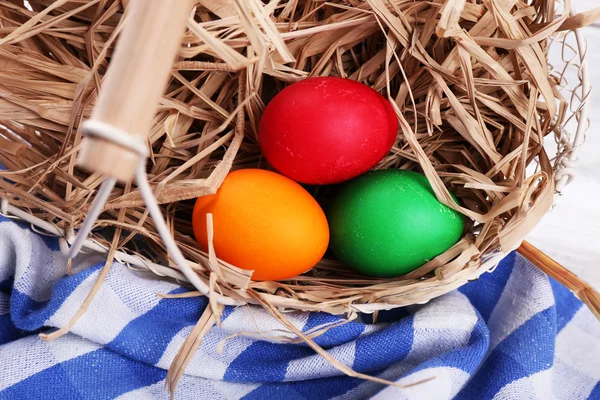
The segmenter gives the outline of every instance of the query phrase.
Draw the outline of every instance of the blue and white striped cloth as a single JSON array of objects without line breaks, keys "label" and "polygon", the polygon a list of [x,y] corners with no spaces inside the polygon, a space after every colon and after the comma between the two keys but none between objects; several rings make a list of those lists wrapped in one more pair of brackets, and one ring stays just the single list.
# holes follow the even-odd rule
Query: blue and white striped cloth
[{"label": "blue and white striped cloth", "polygon": [[[600,398],[600,325],[577,299],[522,258],[512,254],[492,273],[430,303],[385,313],[376,325],[355,321],[329,331],[316,339],[332,356],[358,371],[406,384],[432,377],[436,379],[407,389],[392,388],[342,375],[304,344],[285,344],[236,334],[272,331],[279,336],[283,327],[259,307],[226,308],[221,328],[213,328],[206,336],[175,392],[178,399],[361,399],[373,397],[381,399],[569,399]],[[157,293],[184,293],[185,289],[115,264],[87,312],[67,335],[50,343],[39,340],[38,333],[64,326],[80,306],[98,276],[102,263],[96,256],[84,255],[75,260],[76,274],[65,276],[66,261],[59,249],[57,239],[37,235],[22,225],[0,218],[0,399],[169,399],[164,387],[167,368],[206,306],[206,298],[162,299]],[[339,318],[325,313],[288,313],[293,323],[304,331]],[[216,348],[224,341],[221,353]]]}]

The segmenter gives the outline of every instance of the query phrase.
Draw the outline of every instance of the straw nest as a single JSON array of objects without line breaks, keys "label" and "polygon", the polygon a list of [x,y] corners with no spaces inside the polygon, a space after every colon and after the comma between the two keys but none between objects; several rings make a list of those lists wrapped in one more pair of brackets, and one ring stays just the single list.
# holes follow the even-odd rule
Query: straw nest
[{"label": "straw nest", "polygon": [[[493,268],[505,253],[515,248],[552,205],[555,169],[567,150],[560,145],[558,157],[546,153],[542,144],[549,135],[561,136],[571,99],[562,98],[559,77],[548,72],[547,55],[551,35],[586,24],[592,16],[569,17],[569,1],[561,9],[553,0],[513,1],[418,0],[406,1],[366,0],[263,2],[257,0],[201,1],[196,5],[150,136],[149,177],[175,239],[192,266],[215,292],[272,309],[320,310],[335,313],[368,311],[423,302],[449,291]],[[397,141],[389,154],[376,168],[410,169],[425,172],[439,199],[472,220],[463,239],[451,249],[404,277],[381,279],[360,276],[334,260],[327,258],[306,274],[284,282],[251,282],[249,273],[219,260],[218,255],[201,253],[193,238],[190,217],[194,198],[215,192],[230,169],[267,167],[257,143],[257,127],[264,105],[283,86],[311,76],[337,75],[365,83],[392,100],[401,125]],[[99,0],[79,1],[32,1],[0,0],[0,163],[8,170],[0,173],[0,190],[10,203],[70,232],[81,224],[103,178],[76,168],[76,157],[81,141],[81,122],[90,115],[126,11],[128,1]],[[135,185],[129,184],[115,188],[97,225],[94,239],[110,248],[109,260],[117,248],[173,269],[173,276],[179,276],[169,259]],[[461,207],[453,203],[450,192],[459,197]],[[317,197],[327,189],[310,188]]]}]

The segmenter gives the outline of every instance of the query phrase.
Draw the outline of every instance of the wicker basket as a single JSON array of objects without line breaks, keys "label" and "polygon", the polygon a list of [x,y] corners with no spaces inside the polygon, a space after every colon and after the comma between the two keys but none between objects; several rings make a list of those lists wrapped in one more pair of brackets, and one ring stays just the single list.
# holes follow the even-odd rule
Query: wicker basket
[{"label": "wicker basket", "polygon": [[[455,189],[459,197],[477,191],[506,200],[506,210],[496,213],[496,204],[489,203],[487,211],[479,205],[466,206],[460,210],[478,221],[456,246],[405,277],[373,280],[353,273],[333,260],[323,260],[313,271],[285,282],[252,282],[248,273],[196,249],[189,233],[172,232],[213,304],[260,304],[274,311],[288,309],[337,313],[372,312],[429,301],[493,270],[508,253],[514,250],[552,204],[552,198],[569,183],[577,162],[577,152],[585,140],[590,86],[585,41],[577,28],[587,23],[583,17],[568,18],[562,3],[535,1],[529,6],[508,7],[484,2],[418,2],[414,9],[395,9],[375,0],[356,6],[347,5],[319,10],[302,10],[293,2],[275,10],[256,1],[236,1],[219,6],[219,2],[203,1],[194,11],[199,23],[191,18],[169,92],[162,101],[159,116],[150,133],[155,158],[149,171],[154,190],[171,228],[183,226],[175,216],[176,203],[215,191],[229,169],[261,165],[252,138],[265,94],[263,75],[267,73],[276,84],[298,80],[309,75],[346,74],[338,69],[353,57],[364,62],[349,76],[367,82],[397,102],[403,134],[393,153],[376,168],[415,168],[425,172],[442,202],[451,200],[446,184]],[[81,121],[88,117],[120,24],[121,2],[91,2],[83,6],[47,1],[35,2],[33,10],[18,4],[0,7],[6,21],[0,43],[0,63],[7,72],[0,75],[1,123],[5,128],[0,140],[0,161],[9,171],[1,172],[2,215],[25,220],[42,233],[60,236],[62,249],[67,253],[103,176],[87,175],[75,168],[75,157],[81,141]],[[458,121],[456,108],[474,98],[465,93],[448,104],[449,92],[462,90],[456,80],[470,69],[479,91],[497,76],[480,68],[493,70],[497,65],[483,65],[490,57],[504,67],[500,75],[512,79],[476,99],[489,125],[508,134],[515,142],[498,151],[501,161],[524,146],[523,166],[533,161],[528,171],[507,160],[513,171],[503,172],[500,165],[495,172],[505,175],[503,179],[479,179],[475,170],[432,163],[436,149],[467,135],[445,136],[449,124],[458,131],[467,123]],[[98,233],[83,244],[85,249],[108,254],[109,258],[135,269],[148,270],[167,279],[187,280],[174,263],[169,261],[153,222],[146,217],[140,192],[125,184],[108,200],[107,214],[96,226],[111,226],[120,234],[124,230],[150,238],[152,251],[148,253]],[[427,42],[419,45],[416,34],[403,47],[401,27],[409,21],[437,40],[431,49],[471,54],[453,64],[453,77],[443,75]],[[432,71],[431,88],[420,89],[427,98],[421,111],[411,114],[410,90],[400,82],[422,83],[414,64],[423,63]],[[528,50],[550,53],[549,80],[540,86],[535,73],[520,65]],[[528,37],[498,38],[499,33],[510,29],[493,25],[505,13],[531,31]],[[183,164],[181,157],[190,147],[207,154],[178,178],[169,163]],[[554,157],[547,157],[533,136],[554,135]],[[534,119],[503,106],[508,101],[523,100]],[[512,197],[501,193],[509,175],[522,175]],[[571,276],[560,280],[576,291],[589,287]],[[482,24],[492,25],[486,36],[471,36],[473,27]],[[201,81],[203,91],[214,76],[220,78],[207,96],[194,86]],[[511,88],[526,84],[525,98],[511,98]],[[423,110],[425,121],[405,120],[403,114],[416,117]],[[181,138],[194,124],[202,132]],[[199,144],[208,133],[214,136],[208,147]],[[329,37],[340,28],[345,33],[335,42]],[[294,68],[286,66],[286,54],[297,60]],[[432,59],[417,58],[420,46]],[[548,95],[547,88],[556,89],[551,100],[539,101]],[[375,59],[382,61],[383,70],[371,67]],[[461,144],[474,155],[476,146]],[[323,11],[325,19],[309,19]],[[364,43],[364,54],[353,53]],[[466,118],[475,121],[476,110]],[[293,17],[296,8],[305,14]],[[165,171],[174,175],[163,181]],[[397,54],[387,48],[406,50]],[[507,63],[511,60],[518,66],[513,69]],[[565,102],[556,102],[561,92]],[[534,250],[523,251],[534,258]],[[218,149],[227,144],[225,153]]]}]

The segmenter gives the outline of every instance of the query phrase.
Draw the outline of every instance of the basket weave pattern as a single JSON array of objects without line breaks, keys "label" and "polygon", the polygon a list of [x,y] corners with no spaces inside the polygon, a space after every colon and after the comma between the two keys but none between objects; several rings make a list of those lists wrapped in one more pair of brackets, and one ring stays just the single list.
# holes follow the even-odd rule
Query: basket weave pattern
[{"label": "basket weave pattern", "polygon": [[[350,2],[299,5],[292,1],[275,7],[255,0],[226,2],[202,1],[194,10],[172,77],[150,135],[151,160],[147,173],[176,241],[196,272],[214,291],[237,300],[289,309],[344,313],[350,311],[372,311],[424,302],[457,288],[491,269],[514,248],[552,206],[553,195],[567,184],[587,130],[586,108],[589,89],[584,41],[576,30],[567,4],[538,0],[529,5],[512,1],[432,1],[390,2],[370,0],[355,6]],[[393,102],[400,122],[398,141],[389,154],[376,168],[414,169],[426,173],[439,200],[461,212],[473,221],[463,239],[449,250],[403,278],[378,279],[359,276],[334,260],[325,260],[303,276],[284,282],[251,282],[250,274],[218,259],[218,254],[201,252],[193,239],[189,218],[191,199],[215,192],[231,168],[267,167],[257,143],[257,127],[264,104],[285,85],[312,76],[339,75],[368,84]],[[74,167],[81,140],[81,122],[89,117],[123,19],[122,1],[91,1],[84,4],[44,0],[36,2],[31,10],[15,1],[1,3],[0,76],[0,163],[8,170],[1,173],[2,213],[28,220],[49,234],[62,235],[65,249],[80,225],[103,178]],[[99,228],[89,249],[105,252],[126,264],[178,279],[184,278],[171,264],[135,185],[122,185],[114,191],[97,226],[114,229],[109,236]],[[544,148],[544,141],[558,143],[549,155]],[[139,245],[138,237],[146,237],[149,247]],[[460,199],[461,207],[453,202],[450,191]],[[318,196],[325,188],[313,190]]]}]

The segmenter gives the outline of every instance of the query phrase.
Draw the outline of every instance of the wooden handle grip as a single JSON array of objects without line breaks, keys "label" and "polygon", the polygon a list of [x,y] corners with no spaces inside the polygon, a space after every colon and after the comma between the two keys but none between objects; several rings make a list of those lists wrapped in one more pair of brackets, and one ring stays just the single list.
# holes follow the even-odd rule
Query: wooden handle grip
[{"label": "wooden handle grip", "polygon": [[[98,99],[92,115],[92,119],[112,126],[132,135],[146,136],[150,129],[162,94],[169,79],[171,69],[183,36],[193,0],[133,0],[128,4],[126,21],[102,85]],[[128,181],[133,178],[139,158],[137,154],[121,146],[99,138],[87,137],[83,141],[78,161],[80,166],[115,178],[121,181]]]},{"label": "wooden handle grip", "polygon": [[595,289],[585,282],[580,279],[574,274],[566,268],[555,261],[526,241],[523,241],[517,251],[548,275],[570,290],[585,304],[598,320],[600,320],[600,294]]}]

